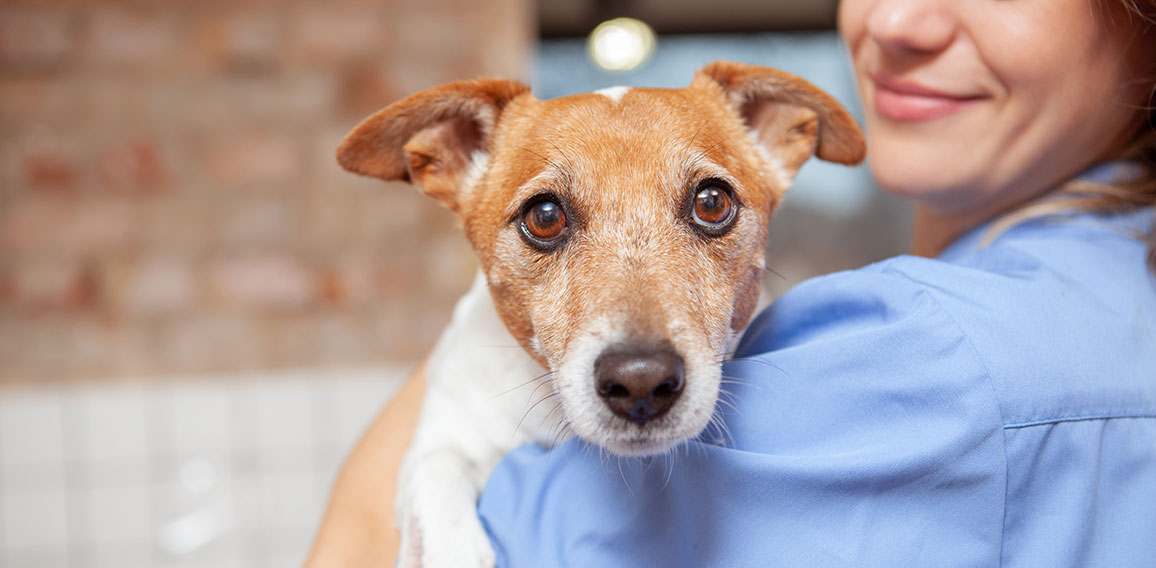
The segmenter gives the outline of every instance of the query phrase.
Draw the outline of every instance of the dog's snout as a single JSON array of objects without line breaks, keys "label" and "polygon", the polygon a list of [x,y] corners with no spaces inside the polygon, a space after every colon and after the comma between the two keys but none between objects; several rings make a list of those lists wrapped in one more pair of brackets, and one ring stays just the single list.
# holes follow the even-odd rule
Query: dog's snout
[{"label": "dog's snout", "polygon": [[683,389],[684,381],[683,358],[671,348],[666,347],[655,349],[615,349],[606,351],[597,358],[594,365],[595,388],[607,406],[617,415],[639,424],[643,424],[664,414],[675,404]]}]

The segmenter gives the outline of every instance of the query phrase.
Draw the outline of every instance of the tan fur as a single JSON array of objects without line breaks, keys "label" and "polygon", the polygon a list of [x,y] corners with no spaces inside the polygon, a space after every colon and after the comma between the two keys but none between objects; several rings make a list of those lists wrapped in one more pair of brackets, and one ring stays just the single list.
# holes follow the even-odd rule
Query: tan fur
[{"label": "tan fur", "polygon": [[[774,187],[755,164],[759,162],[745,131],[702,92],[635,89],[616,105],[602,97],[586,96],[556,101],[518,100],[499,132],[497,150],[487,183],[491,191],[479,192],[475,201],[463,205],[467,233],[481,255],[485,272],[500,284],[492,289],[499,313],[521,341],[537,335],[538,355],[555,364],[565,354],[567,340],[592,319],[614,315],[637,329],[628,330],[637,336],[661,338],[666,330],[651,322],[679,318],[689,329],[710,330],[705,347],[721,359],[727,331],[719,326],[720,315],[731,315],[737,303],[749,309],[748,297],[757,297],[761,260],[767,220],[784,187]],[[584,216],[575,220],[578,232],[569,249],[546,261],[503,227],[503,221],[517,212],[511,207],[545,188],[566,196]],[[696,181],[712,176],[733,177],[738,199],[747,206],[737,228],[718,240],[706,241],[679,223],[681,208]],[[552,172],[552,182],[544,187],[524,186],[526,181],[544,171]],[[746,324],[750,309],[722,321],[737,330]],[[590,136],[591,125],[614,125],[594,138]],[[559,309],[557,298],[583,299]],[[735,282],[745,283],[748,289],[735,290]]]},{"label": "tan fur", "polygon": [[459,183],[469,164],[469,156],[475,151],[486,151],[497,119],[503,108],[512,100],[529,92],[528,87],[513,81],[497,79],[482,79],[447,84],[412,95],[384,109],[364,120],[341,142],[337,152],[338,162],[349,171],[382,179],[411,181],[451,210],[456,210]]}]

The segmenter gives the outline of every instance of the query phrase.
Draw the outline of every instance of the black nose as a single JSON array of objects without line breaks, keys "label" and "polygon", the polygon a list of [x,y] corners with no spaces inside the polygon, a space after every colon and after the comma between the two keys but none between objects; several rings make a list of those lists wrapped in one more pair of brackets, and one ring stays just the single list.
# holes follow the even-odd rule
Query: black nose
[{"label": "black nose", "polygon": [[665,347],[644,349],[627,347],[608,349],[597,358],[594,365],[595,388],[606,404],[615,414],[639,424],[643,424],[666,413],[678,399],[684,386],[683,360],[673,348]]}]

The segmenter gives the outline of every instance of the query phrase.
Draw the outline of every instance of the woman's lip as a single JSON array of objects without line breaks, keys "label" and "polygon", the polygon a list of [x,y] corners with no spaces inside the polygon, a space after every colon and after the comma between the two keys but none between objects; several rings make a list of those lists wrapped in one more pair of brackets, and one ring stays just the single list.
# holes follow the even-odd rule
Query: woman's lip
[{"label": "woman's lip", "polygon": [[886,118],[902,122],[922,122],[941,118],[955,113],[986,97],[979,95],[956,95],[943,92],[911,82],[900,81],[884,76],[876,75],[874,79],[875,88],[874,105],[876,112]]}]

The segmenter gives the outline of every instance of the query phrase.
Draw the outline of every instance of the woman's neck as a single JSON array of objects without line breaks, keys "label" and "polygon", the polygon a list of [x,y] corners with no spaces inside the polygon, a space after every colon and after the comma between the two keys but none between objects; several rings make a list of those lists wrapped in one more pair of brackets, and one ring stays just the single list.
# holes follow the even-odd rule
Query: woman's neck
[{"label": "woman's neck", "polygon": [[911,254],[930,258],[937,256],[961,235],[971,228],[981,223],[985,219],[972,219],[968,216],[940,214],[927,205],[916,205],[914,216],[914,224],[911,245]]},{"label": "woman's neck", "polygon": [[1073,174],[1066,174],[1042,183],[1028,183],[1031,178],[1044,179],[1039,175],[1025,176],[1009,185],[1015,189],[996,192],[995,197],[982,200],[969,206],[959,203],[933,203],[930,199],[917,203],[915,207],[911,251],[915,256],[936,257],[967,231],[1014,211],[1047,195],[1060,186],[1062,181]]}]

